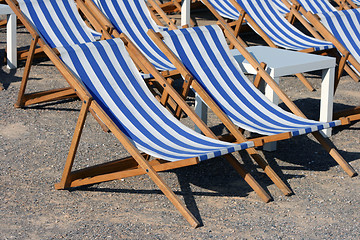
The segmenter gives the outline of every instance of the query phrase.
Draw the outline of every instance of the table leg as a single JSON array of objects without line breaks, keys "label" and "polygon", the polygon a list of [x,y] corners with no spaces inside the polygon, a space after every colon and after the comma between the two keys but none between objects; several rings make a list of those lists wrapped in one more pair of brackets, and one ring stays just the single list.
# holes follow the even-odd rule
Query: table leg
[{"label": "table leg", "polygon": [[16,32],[17,22],[16,15],[14,14],[8,14],[7,17],[7,66],[9,69],[13,69],[17,68],[17,45]]},{"label": "table leg", "polygon": [[192,0],[182,0],[181,15],[181,26],[187,25],[190,26],[190,1]]},{"label": "table leg", "polygon": [[[275,104],[278,105],[279,103],[279,98],[271,88],[269,85],[266,85],[265,88],[265,96],[269,99]],[[265,151],[270,151],[268,152],[275,151],[276,151],[277,147],[277,142],[270,142],[272,143],[268,143],[264,144],[263,149]],[[274,73],[273,69],[270,69],[270,73],[269,71],[270,76],[274,79],[276,83],[279,83],[280,78],[278,77],[274,77]]]},{"label": "table leg", "polygon": [[[196,93],[195,94],[195,112],[202,120],[206,125],[207,123],[207,106],[203,101],[200,96]],[[195,124],[195,131],[199,133],[201,133],[201,131]]]},{"label": "table leg", "polygon": [[[335,68],[330,68],[328,69],[324,69],[322,72],[321,96],[320,109],[320,121],[325,122],[327,122],[332,121],[333,111],[333,104],[334,86]],[[330,128],[328,129],[322,130],[321,133],[327,137],[331,136],[332,129]]]}]

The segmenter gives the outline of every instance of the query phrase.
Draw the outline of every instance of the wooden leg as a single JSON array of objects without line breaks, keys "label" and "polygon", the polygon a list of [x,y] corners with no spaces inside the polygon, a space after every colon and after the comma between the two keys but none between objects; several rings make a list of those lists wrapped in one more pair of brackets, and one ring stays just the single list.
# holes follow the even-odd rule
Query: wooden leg
[{"label": "wooden leg", "polygon": [[247,151],[250,156],[256,161],[263,170],[265,173],[274,183],[283,193],[284,195],[288,196],[293,194],[292,190],[287,186],[275,172],[269,165],[257,152],[254,148],[248,148]]},{"label": "wooden leg", "polygon": [[[360,113],[360,106],[359,106],[352,108],[343,110],[335,113],[334,114],[333,118],[335,119],[339,119],[341,117],[350,117],[350,119],[352,115],[355,115]],[[349,121],[353,121],[357,120],[357,118],[353,118]]]},{"label": "wooden leg", "polygon": [[234,168],[244,179],[250,186],[258,195],[263,201],[267,203],[268,202],[272,200],[272,199],[266,192],[259,184],[251,175],[251,174],[246,171],[242,166],[235,158],[234,156],[227,154],[229,155],[224,155],[225,158]]},{"label": "wooden leg", "polygon": [[[260,83],[262,79],[260,74],[257,74],[255,77],[254,82],[255,83],[253,83],[255,87],[259,89]],[[261,62],[260,65],[263,69],[266,69],[267,64],[263,62]]]},{"label": "wooden leg", "polygon": [[37,44],[39,37],[40,36],[36,36],[32,41],[30,46],[29,53],[26,63],[22,80],[20,88],[18,95],[18,99],[15,105],[15,107],[23,107],[24,105],[24,96],[27,83],[29,74],[30,73],[31,65],[33,60],[35,48]]},{"label": "wooden leg", "polygon": [[338,66],[336,70],[335,78],[334,91],[334,95],[336,91],[336,90],[343,72],[346,65],[346,63],[350,53],[348,51],[346,55],[341,57],[338,61]]},{"label": "wooden leg", "polygon": [[141,161],[147,165],[148,166],[145,166],[139,162],[138,162],[140,166],[144,168],[147,173],[152,180],[160,189],[170,201],[178,210],[189,223],[191,226],[195,228],[199,226],[200,224],[196,218],[193,215],[168,186],[153,168],[144,160],[145,161]]},{"label": "wooden leg", "polygon": [[306,87],[307,89],[311,91],[315,91],[315,89],[311,84],[304,76],[303,74],[299,73],[300,74],[296,74],[296,75],[299,79]]},{"label": "wooden leg", "polygon": [[[169,95],[167,91],[164,89],[161,97],[160,102],[163,106],[166,106],[166,102],[167,103],[169,99]],[[169,84],[172,85],[174,81],[172,78],[168,78],[166,79]]]},{"label": "wooden leg", "polygon": [[357,174],[353,168],[348,164],[338,152],[336,148],[329,143],[319,132],[314,132],[313,135],[325,149],[333,158],[343,169],[350,177],[353,177],[357,175]]},{"label": "wooden leg", "polygon": [[72,141],[68,155],[61,180],[60,183],[55,184],[55,188],[58,189],[64,189],[70,186],[70,175],[73,164],[77,150],[84,125],[91,102],[91,100],[84,100],[76,126]]},{"label": "wooden leg", "polygon": [[359,76],[354,72],[348,64],[347,63],[344,67],[344,69],[355,82],[359,82],[360,80]]}]

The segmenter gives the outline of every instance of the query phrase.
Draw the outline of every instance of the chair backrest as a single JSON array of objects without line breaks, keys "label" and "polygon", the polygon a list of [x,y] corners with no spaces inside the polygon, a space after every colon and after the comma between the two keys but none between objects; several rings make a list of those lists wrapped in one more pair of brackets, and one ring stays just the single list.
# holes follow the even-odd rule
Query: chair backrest
[{"label": "chair backrest", "polygon": [[297,1],[306,11],[310,11],[315,14],[321,13],[325,13],[334,11],[338,11],[337,10],[334,6],[332,6],[328,0],[297,0]]},{"label": "chair backrest", "polygon": [[280,13],[284,15],[290,12],[290,11],[286,6],[281,0],[270,0],[276,7]]},{"label": "chair backrest", "polygon": [[233,5],[229,0],[208,0],[208,1],[221,16],[227,19],[238,20],[239,16],[239,12]]},{"label": "chair backrest", "polygon": [[22,12],[35,27],[43,38],[52,48],[60,46],[64,46],[77,44],[94,41],[95,39],[89,29],[79,15],[74,1],[50,0],[43,0],[39,1],[35,0],[18,0],[19,6]]},{"label": "chair backrest", "polygon": [[[208,0],[208,1],[221,16],[227,19],[237,20],[239,17],[239,12],[233,5],[229,0]],[[274,6],[281,14],[285,14],[289,12],[289,9],[280,1],[282,0],[271,0],[268,2],[271,2]]]},{"label": "chair backrest", "polygon": [[175,53],[188,70],[218,105],[236,125],[244,129],[262,134],[269,135],[285,132],[290,132],[294,135],[307,133],[310,129],[327,126],[316,122],[298,117],[283,110],[269,100],[249,81],[241,70],[235,59],[231,55],[224,36],[218,25],[175,30],[162,33],[165,44]]},{"label": "chair backrest", "polygon": [[192,130],[181,123],[167,110],[157,101],[149,90],[129,55],[122,41],[119,38],[113,39],[62,47],[57,48],[63,61],[84,84],[92,96],[112,120],[120,129],[124,133],[131,139],[137,148],[153,156],[166,160],[173,161],[185,159],[198,156],[200,160],[204,160],[251,146],[252,142],[248,142],[239,145],[223,142],[209,138]]},{"label": "chair backrest", "polygon": [[294,26],[288,22],[280,12],[267,0],[238,0],[238,2],[245,11],[254,21],[265,33],[272,41],[276,46],[282,47],[286,49],[297,50],[301,50],[310,48],[314,48],[315,51],[333,48],[332,44],[328,42],[310,37],[306,35],[300,31]]},{"label": "chair backrest", "polygon": [[173,70],[175,68],[163,53],[150,38],[147,34],[148,29],[153,29],[156,33],[160,30],[152,18],[144,0],[92,0],[120,33],[125,33],[135,44],[155,67],[159,70]]},{"label": "chair backrest", "polygon": [[321,22],[335,37],[351,54],[360,64],[360,9],[350,9],[348,10],[330,12],[318,14]]}]

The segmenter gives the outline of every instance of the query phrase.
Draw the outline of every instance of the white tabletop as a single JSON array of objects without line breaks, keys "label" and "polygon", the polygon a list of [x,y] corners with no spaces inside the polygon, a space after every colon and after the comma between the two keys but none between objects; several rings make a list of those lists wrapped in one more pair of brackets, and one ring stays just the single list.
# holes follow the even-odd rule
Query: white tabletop
[{"label": "white tabletop", "polygon": [[14,13],[10,7],[11,6],[9,6],[5,4],[0,4],[0,15],[9,14],[14,14]]},{"label": "white tabletop", "polygon": [[[318,55],[305,53],[274,48],[263,46],[254,46],[246,48],[255,58],[258,62],[262,62],[266,63],[268,67],[274,69],[275,72],[274,77],[278,77],[317,70],[326,69],[336,66],[336,59],[332,57]],[[244,71],[251,74],[255,74],[257,73],[248,62],[240,53],[237,49],[232,49],[230,51],[240,65],[245,68]]]}]

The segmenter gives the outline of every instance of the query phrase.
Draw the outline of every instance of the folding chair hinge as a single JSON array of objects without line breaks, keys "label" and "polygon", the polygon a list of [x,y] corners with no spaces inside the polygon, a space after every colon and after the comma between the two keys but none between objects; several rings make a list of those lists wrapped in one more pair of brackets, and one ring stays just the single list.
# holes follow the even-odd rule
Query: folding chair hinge
[{"label": "folding chair hinge", "polygon": [[189,82],[193,81],[194,79],[192,75],[190,74],[186,74],[186,77],[185,75],[184,79],[186,83]]},{"label": "folding chair hinge", "polygon": [[342,117],[338,119],[341,121],[341,125],[347,125],[351,123],[350,119],[347,117]]}]

